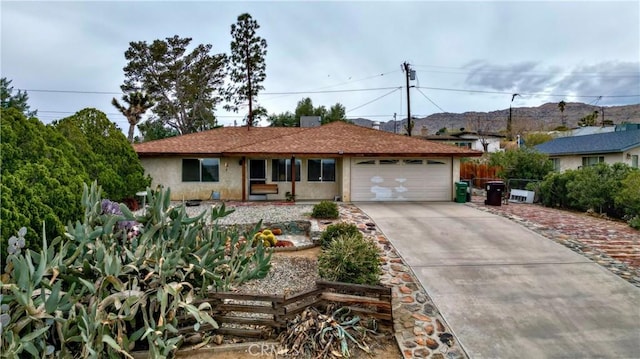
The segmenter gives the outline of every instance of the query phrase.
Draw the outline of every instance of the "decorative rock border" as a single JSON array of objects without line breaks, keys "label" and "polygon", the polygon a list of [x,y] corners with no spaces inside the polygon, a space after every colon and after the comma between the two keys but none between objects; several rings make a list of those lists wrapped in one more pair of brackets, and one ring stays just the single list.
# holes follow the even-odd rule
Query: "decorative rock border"
[{"label": "decorative rock border", "polygon": [[384,235],[377,234],[375,225],[370,218],[354,205],[343,203],[340,206],[340,220],[356,224],[367,237],[375,241],[381,251],[383,274],[381,278],[381,283],[392,287],[392,307],[396,340],[404,358],[408,359],[417,358],[446,359],[467,359],[468,356],[461,347],[431,299],[416,278],[411,269],[399,255],[393,246]]}]

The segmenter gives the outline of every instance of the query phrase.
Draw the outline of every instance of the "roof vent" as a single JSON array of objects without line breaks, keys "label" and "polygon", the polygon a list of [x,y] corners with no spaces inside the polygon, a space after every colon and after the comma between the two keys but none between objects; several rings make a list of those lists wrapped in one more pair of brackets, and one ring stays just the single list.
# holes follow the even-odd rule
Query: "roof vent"
[{"label": "roof vent", "polygon": [[321,124],[321,117],[319,116],[301,116],[300,119],[300,127],[319,127]]}]

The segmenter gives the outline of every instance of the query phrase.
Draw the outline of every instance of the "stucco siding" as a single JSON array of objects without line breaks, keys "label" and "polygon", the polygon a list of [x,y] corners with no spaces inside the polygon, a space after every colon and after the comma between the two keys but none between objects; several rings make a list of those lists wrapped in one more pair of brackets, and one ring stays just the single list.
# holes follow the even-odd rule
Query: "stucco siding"
[{"label": "stucco siding", "polygon": [[452,170],[451,199],[454,200],[456,196],[456,190],[455,183],[460,181],[460,159],[458,158],[452,158]]},{"label": "stucco siding", "polygon": [[[182,182],[182,158],[142,158],[141,161],[146,173],[152,177],[152,188],[161,185],[171,189],[171,200],[203,199],[202,200],[210,199],[214,191],[219,193],[221,200],[242,200],[242,166],[240,162],[240,157],[220,157],[219,182]],[[340,185],[343,176],[341,172],[341,160],[336,160],[336,180],[332,182],[307,182],[307,159],[300,159],[302,163],[300,171],[301,178],[296,183],[296,200],[312,200],[333,199],[337,196],[341,196]],[[271,182],[272,164],[271,159],[267,159],[267,183],[278,183],[278,194],[267,194],[267,200],[286,200],[286,192],[292,192],[291,182]],[[247,199],[250,191],[245,183]]]},{"label": "stucco siding", "polygon": [[182,158],[171,158],[142,158],[141,161],[146,173],[152,177],[152,189],[159,185],[171,188],[171,199],[174,200],[203,199],[201,200],[209,199],[214,191],[219,192],[221,200],[242,200],[242,188],[240,187],[242,175],[242,168],[239,162],[239,158],[220,158],[219,178],[219,182],[182,182]]},{"label": "stucco siding", "polygon": [[613,154],[595,154],[583,155],[561,156],[551,156],[551,158],[558,158],[560,161],[560,171],[573,170],[577,169],[582,167],[582,157],[590,157],[603,156],[605,163],[611,164],[619,162],[623,162],[631,165],[631,159],[627,160],[625,155],[621,153],[615,153]]},{"label": "stucco siding", "polygon": [[632,156],[636,156],[640,157],[640,146],[630,150],[623,153],[623,159],[624,163],[630,166],[632,166]]}]

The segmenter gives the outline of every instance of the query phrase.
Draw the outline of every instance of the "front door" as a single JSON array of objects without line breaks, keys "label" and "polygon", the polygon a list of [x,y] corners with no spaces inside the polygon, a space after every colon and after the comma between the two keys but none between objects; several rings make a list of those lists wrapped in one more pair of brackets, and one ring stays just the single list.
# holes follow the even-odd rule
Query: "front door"
[{"label": "front door", "polygon": [[249,188],[250,200],[262,199],[266,199],[266,195],[253,195],[251,192],[251,184],[265,184],[267,179],[266,160],[262,159],[249,159]]}]

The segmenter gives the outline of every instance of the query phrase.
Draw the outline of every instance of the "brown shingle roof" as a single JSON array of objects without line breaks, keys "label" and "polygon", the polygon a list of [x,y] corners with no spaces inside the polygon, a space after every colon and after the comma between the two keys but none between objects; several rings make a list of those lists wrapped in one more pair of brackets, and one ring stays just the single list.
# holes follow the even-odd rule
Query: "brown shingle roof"
[{"label": "brown shingle roof", "polygon": [[133,146],[139,156],[145,156],[187,154],[221,154],[231,148],[237,147],[265,140],[299,132],[305,129],[297,128],[271,127],[258,127],[247,130],[247,127],[223,127],[215,129],[158,140],[141,143]]},{"label": "brown shingle roof", "polygon": [[363,127],[343,122],[334,122],[320,127],[304,128],[260,127],[249,130],[245,127],[233,127],[221,128],[199,133],[139,144],[133,147],[140,156],[187,154],[263,155],[322,155],[327,156],[352,155],[375,156],[443,156],[470,157],[481,156],[481,152],[444,144]]}]

